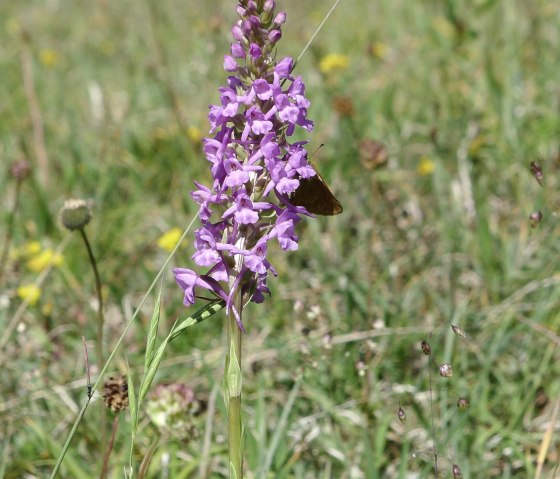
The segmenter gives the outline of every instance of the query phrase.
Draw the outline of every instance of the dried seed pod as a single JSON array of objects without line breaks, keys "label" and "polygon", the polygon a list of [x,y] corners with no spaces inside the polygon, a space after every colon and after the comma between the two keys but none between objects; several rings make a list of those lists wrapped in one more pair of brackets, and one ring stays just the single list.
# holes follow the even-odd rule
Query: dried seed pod
[{"label": "dried seed pod", "polygon": [[360,160],[365,169],[372,170],[379,168],[385,165],[388,160],[388,152],[386,148],[382,143],[369,139],[364,139],[359,145],[359,152]]},{"label": "dried seed pod", "polygon": [[402,425],[406,423],[406,414],[405,412],[399,404],[399,410],[398,408],[397,416]]},{"label": "dried seed pod", "polygon": [[530,225],[533,229],[534,228],[542,221],[543,215],[541,211],[536,211],[531,214],[529,218]]},{"label": "dried seed pod", "polygon": [[466,410],[469,409],[470,405],[470,403],[468,399],[462,397],[458,400],[457,404],[457,408],[462,410]]},{"label": "dried seed pod", "polygon": [[445,363],[439,366],[440,375],[445,378],[448,378],[453,376],[452,366],[448,363]]},{"label": "dried seed pod", "polygon": [[422,352],[426,355],[430,355],[431,353],[431,348],[429,344],[426,340],[424,340],[421,342],[421,346]]},{"label": "dried seed pod", "polygon": [[342,117],[353,117],[355,113],[354,105],[351,96],[340,95],[335,97],[334,98],[333,103],[333,107],[336,112]]},{"label": "dried seed pod", "polygon": [[532,161],[530,164],[530,170],[533,176],[541,187],[543,186],[544,175],[541,167],[536,161]]},{"label": "dried seed pod", "polygon": [[104,382],[102,395],[105,401],[106,406],[114,412],[118,412],[127,408],[129,404],[128,391],[128,386],[126,378],[123,376],[113,377],[111,376]]},{"label": "dried seed pod", "polygon": [[462,479],[463,477],[461,470],[458,465],[454,464],[453,465],[452,467],[453,479]]},{"label": "dried seed pod", "polygon": [[466,334],[464,332],[459,326],[452,324],[451,323],[451,327],[455,335],[462,336],[460,337],[466,338]]}]

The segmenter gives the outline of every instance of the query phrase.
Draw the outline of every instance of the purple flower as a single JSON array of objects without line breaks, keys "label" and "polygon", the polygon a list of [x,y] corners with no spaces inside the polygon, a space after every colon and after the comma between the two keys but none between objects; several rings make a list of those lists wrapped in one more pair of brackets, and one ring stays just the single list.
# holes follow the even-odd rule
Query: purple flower
[{"label": "purple flower", "polygon": [[[198,266],[209,268],[204,275],[182,267],[173,270],[178,285],[184,290],[184,305],[194,304],[197,288],[205,289],[226,302],[227,311],[233,312],[240,328],[244,331],[240,306],[249,300],[261,304],[270,293],[267,282],[269,272],[277,274],[267,258],[270,240],[278,241],[281,250],[294,251],[299,247],[295,226],[306,212],[305,208],[293,206],[289,200],[302,180],[316,174],[308,161],[304,147],[306,141],[290,142],[290,138],[298,127],[310,131],[314,125],[307,117],[309,102],[305,96],[305,87],[301,78],[291,76],[295,61],[288,57],[276,61],[276,43],[281,37],[281,29],[286,17],[282,12],[275,14],[275,1],[240,0],[237,9],[240,18],[232,28],[233,41],[229,55],[224,55],[224,69],[228,73],[227,86],[219,88],[220,104],[210,106],[209,117],[211,137],[204,139],[204,152],[209,163],[213,181],[211,188],[198,183],[192,197],[199,206],[200,227],[196,230],[193,259]],[[236,295],[241,295],[240,302],[233,301]]]}]

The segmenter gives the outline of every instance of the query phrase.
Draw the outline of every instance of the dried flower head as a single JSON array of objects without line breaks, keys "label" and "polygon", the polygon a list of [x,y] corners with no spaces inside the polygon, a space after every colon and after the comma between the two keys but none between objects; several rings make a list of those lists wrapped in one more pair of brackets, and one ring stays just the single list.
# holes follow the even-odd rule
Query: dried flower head
[{"label": "dried flower head", "polygon": [[454,464],[452,467],[453,479],[462,479],[463,477],[461,470],[458,465]]},{"label": "dried flower head", "polygon": [[466,338],[466,334],[464,332],[459,326],[452,324],[451,323],[451,327],[454,334],[460,336],[464,338]]},{"label": "dried flower head", "polygon": [[91,210],[92,204],[92,200],[70,199],[65,202],[60,212],[60,219],[63,226],[70,231],[82,229],[89,223],[92,217]]},{"label": "dried flower head", "polygon": [[382,143],[369,139],[364,139],[359,146],[359,150],[360,160],[365,169],[371,170],[379,168],[385,165],[388,159],[388,151]]},{"label": "dried flower head", "polygon": [[406,414],[405,412],[399,404],[399,410],[398,408],[397,416],[402,425],[406,423]]},{"label": "dried flower head", "polygon": [[431,353],[431,347],[427,341],[425,340],[424,339],[421,343],[421,347],[422,351],[425,355],[430,355]]},{"label": "dried flower head", "polygon": [[445,378],[448,378],[453,376],[452,366],[448,363],[443,363],[445,364],[440,365],[439,370],[441,376]]},{"label": "dried flower head", "polygon": [[530,226],[533,228],[537,227],[541,222],[543,218],[543,215],[541,211],[536,211],[531,214],[529,218]]},{"label": "dried flower head", "polygon": [[470,405],[470,401],[467,399],[462,397],[458,400],[457,404],[457,408],[462,410],[466,410],[469,409]]},{"label": "dried flower head", "polygon": [[117,377],[110,376],[104,383],[102,394],[106,405],[112,412],[119,412],[127,408],[129,404],[127,379],[121,375]]},{"label": "dried flower head", "polygon": [[334,96],[333,102],[333,106],[335,111],[342,117],[353,117],[355,113],[355,110],[352,98],[349,96],[344,95]]},{"label": "dried flower head", "polygon": [[532,161],[530,164],[530,169],[531,173],[541,187],[543,186],[544,177],[542,168],[541,167],[536,161]]},{"label": "dried flower head", "polygon": [[18,181],[22,181],[30,175],[31,171],[31,166],[28,161],[23,159],[19,159],[12,163],[10,170],[12,177]]},{"label": "dried flower head", "polygon": [[150,396],[146,409],[151,421],[156,425],[161,432],[181,439],[191,439],[197,436],[197,431],[194,422],[194,417],[200,413],[202,406],[200,402],[196,399],[193,390],[184,384],[176,383],[171,384],[158,385]]}]

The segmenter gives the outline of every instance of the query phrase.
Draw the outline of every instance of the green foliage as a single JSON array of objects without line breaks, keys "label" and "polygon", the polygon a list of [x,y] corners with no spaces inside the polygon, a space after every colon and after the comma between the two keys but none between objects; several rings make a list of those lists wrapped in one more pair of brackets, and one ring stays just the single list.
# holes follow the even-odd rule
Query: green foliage
[{"label": "green foliage", "polygon": [[[279,277],[270,281],[272,299],[244,310],[243,392],[246,477],[260,478],[434,477],[432,439],[435,433],[441,477],[451,477],[451,463],[459,464],[465,478],[535,477],[539,450],[550,427],[560,372],[560,280],[557,273],[560,127],[557,78],[560,65],[559,4],[550,0],[501,0],[455,1],[357,0],[342,3],[296,68],[306,81],[315,128],[311,147],[326,144],[312,158],[345,209],[341,216],[304,222],[299,231],[301,248],[293,254],[270,253]],[[183,229],[198,210],[189,195],[193,180],[208,182],[207,163],[201,152],[200,136],[207,133],[207,107],[218,100],[217,88],[226,80],[221,67],[235,13],[232,2],[113,1],[90,2],[0,2],[0,88],[1,200],[0,241],[4,241],[15,189],[8,165],[23,156],[32,163],[32,176],[23,182],[6,264],[0,266],[0,414],[2,478],[49,477],[62,450],[68,448],[58,477],[98,477],[103,455],[98,390],[88,410],[82,335],[88,346],[92,382],[103,383],[94,349],[96,305],[94,282],[79,238],[71,236],[63,251],[63,262],[49,272],[37,302],[21,309],[18,287],[35,282],[41,270],[31,268],[29,242],[39,242],[41,251],[56,248],[69,234],[58,226],[57,212],[68,197],[94,198],[96,207],[87,229],[102,277],[106,319],[104,351],[114,351],[106,374],[128,374],[131,420],[122,416],[109,461],[109,477],[119,477],[131,460],[135,477],[199,477],[228,477],[224,402],[209,392],[220,382],[226,348],[223,302],[203,303],[198,315],[183,309],[181,293],[166,266],[160,296],[153,304],[142,299],[168,256],[156,242],[171,227]],[[205,407],[194,415],[195,430],[189,439],[170,436],[149,422],[144,406],[156,384],[187,383]],[[324,2],[277,2],[289,14],[277,55],[297,56],[328,9]],[[48,160],[49,184],[44,185],[37,162],[39,142],[30,93],[24,87],[22,57],[31,55],[34,87]],[[365,139],[384,143],[388,162],[372,170],[362,152]],[[321,70],[322,60],[332,52],[348,56],[348,69]],[[172,259],[174,265],[191,266],[191,233]],[[553,436],[541,477],[553,477],[558,438]],[[431,417],[429,360],[418,347],[426,337],[433,349]],[[546,178],[542,189],[530,175],[528,164],[539,160]],[[543,211],[543,222],[532,230],[527,218],[535,209]],[[454,377],[441,379],[437,367],[446,361],[453,365]],[[456,408],[458,397],[469,397],[469,410]],[[459,324],[467,338],[454,336],[449,324]],[[406,411],[406,424],[397,421],[399,402]]]}]

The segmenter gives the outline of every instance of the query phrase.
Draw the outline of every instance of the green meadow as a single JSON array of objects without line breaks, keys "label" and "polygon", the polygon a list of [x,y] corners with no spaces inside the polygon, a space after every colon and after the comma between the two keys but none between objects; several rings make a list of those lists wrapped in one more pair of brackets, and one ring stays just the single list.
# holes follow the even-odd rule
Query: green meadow
[{"label": "green meadow", "polygon": [[[304,79],[315,129],[308,137],[311,160],[345,209],[341,215],[304,220],[298,224],[299,249],[288,253],[272,247],[267,256],[279,274],[269,279],[272,297],[245,308],[242,364],[245,478],[419,479],[438,478],[560,478],[560,241],[560,3],[552,0],[341,0],[294,70]],[[223,55],[229,53],[236,2],[177,0],[7,0],[0,2],[0,472],[0,478],[48,478],[58,466],[57,478],[121,478],[130,464],[138,478],[229,478],[227,415],[222,388],[226,342],[224,310],[188,329],[166,346],[149,391],[135,412],[147,349],[157,348],[174,327],[198,309],[183,307],[183,296],[171,273],[172,266],[193,267],[195,223],[167,264],[171,248],[199,211],[190,195],[195,180],[209,186],[211,179],[201,140],[208,135],[208,106],[219,101],[218,88],[224,84]],[[331,7],[329,2],[276,0],[278,9],[288,13],[276,55],[297,58]],[[100,364],[98,338],[99,312],[95,278],[81,233],[62,228],[58,213],[68,199],[91,200],[91,222],[84,228],[99,270],[104,319]],[[104,406],[104,381],[128,376],[130,400],[138,420],[135,434],[130,407],[114,413]],[[92,386],[111,352],[115,350],[74,433],[70,432],[89,396],[85,349]],[[164,388],[191,392],[194,397],[171,404]],[[451,364],[453,376],[440,375],[442,364]],[[423,354],[422,340],[431,346],[431,354]],[[543,172],[530,172],[531,161]],[[63,446],[72,435],[62,462]]]}]

